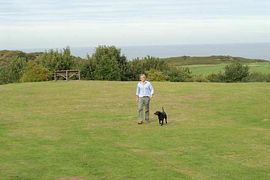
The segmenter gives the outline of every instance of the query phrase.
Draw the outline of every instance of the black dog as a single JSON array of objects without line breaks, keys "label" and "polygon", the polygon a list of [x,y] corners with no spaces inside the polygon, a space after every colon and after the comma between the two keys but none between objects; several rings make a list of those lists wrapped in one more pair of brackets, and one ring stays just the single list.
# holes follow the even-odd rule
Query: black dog
[{"label": "black dog", "polygon": [[159,124],[162,126],[164,123],[164,118],[167,125],[167,116],[166,111],[165,113],[163,106],[162,108],[162,112],[158,111],[157,110],[154,114],[158,116]]}]

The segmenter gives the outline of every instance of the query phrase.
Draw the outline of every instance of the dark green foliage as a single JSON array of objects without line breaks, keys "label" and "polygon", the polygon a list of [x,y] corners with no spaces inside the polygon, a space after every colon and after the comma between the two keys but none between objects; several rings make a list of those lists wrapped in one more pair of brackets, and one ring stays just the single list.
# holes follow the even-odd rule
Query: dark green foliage
[{"label": "dark green foliage", "polygon": [[[55,50],[50,50],[43,53],[25,53],[21,51],[7,51],[9,50],[0,51],[0,84],[18,82],[22,79],[25,81],[36,81],[52,79],[52,75],[55,70],[62,70],[79,69],[81,72],[81,78],[88,80],[118,80],[125,81],[138,80],[139,74],[143,73],[147,74],[149,80],[158,81],[162,81],[166,80],[174,82],[190,82],[188,81],[202,82],[270,82],[270,74],[254,73],[249,73],[249,66],[240,64],[240,63],[261,62],[266,62],[262,60],[252,60],[238,57],[224,56],[198,57],[182,56],[183,57],[166,58],[162,59],[149,56],[141,58],[137,58],[131,61],[127,61],[127,57],[121,54],[121,49],[119,49],[114,46],[98,46],[94,54],[86,59],[72,56],[69,46],[61,51]],[[188,67],[184,67],[181,65],[192,64],[219,64],[222,63],[232,63],[225,67],[224,73],[220,72],[215,74],[211,74],[207,76],[199,75],[193,75]],[[35,62],[26,70],[30,72],[25,72],[25,67],[28,62]],[[34,76],[36,70],[38,77]],[[47,75],[47,70],[51,71]],[[24,78],[22,78],[23,73],[25,73]],[[33,80],[29,78],[33,76]]]},{"label": "dark green foliage", "polygon": [[155,69],[155,70],[163,72],[165,75],[170,68],[167,62],[158,58],[153,57],[149,56],[145,57],[140,59],[139,58],[135,59],[134,60],[129,62],[130,68],[130,72],[132,72],[132,74],[133,80],[137,80],[139,75],[139,74],[144,73],[151,70],[151,69]]},{"label": "dark green foliage", "polygon": [[121,59],[121,51],[115,47],[113,46],[101,46],[97,47],[95,52],[92,57],[94,62],[96,63],[95,75],[95,79],[100,80],[121,80],[121,63],[120,65]]},{"label": "dark green foliage", "polygon": [[214,73],[213,73],[207,76],[207,79],[211,82],[224,82],[225,81],[225,77],[223,73],[220,72],[216,74]]},{"label": "dark green foliage", "polygon": [[31,82],[46,81],[48,80],[50,75],[50,71],[41,65],[33,62],[28,62],[24,70],[23,75],[21,79],[22,82]]},{"label": "dark green foliage", "polygon": [[89,67],[90,66],[95,68],[94,73],[94,75],[95,79],[100,80],[130,80],[132,79],[132,75],[130,67],[125,56],[121,54],[121,50],[117,48],[114,46],[101,46],[97,47],[95,52],[92,56],[90,64],[88,64],[88,69],[90,68],[92,73],[92,68]]},{"label": "dark green foliage", "polygon": [[15,58],[17,59],[10,60],[10,62],[0,66],[0,84],[12,83],[19,82],[20,79],[22,75],[23,70],[27,61],[26,62],[25,58]]},{"label": "dark green foliage", "polygon": [[26,60],[21,58],[20,58],[13,60],[10,66],[9,67],[9,82],[19,82],[20,79],[23,73],[23,70],[26,64]]},{"label": "dark green foliage", "polygon": [[82,63],[81,69],[80,67],[81,74],[81,78],[87,80],[93,80],[95,79],[95,75],[96,63],[91,59],[89,59],[87,60]]},{"label": "dark green foliage", "polygon": [[166,81],[168,78],[166,74],[165,74],[161,71],[155,69],[151,69],[148,71],[146,71],[147,78],[152,81]]},{"label": "dark green foliage", "polygon": [[166,61],[162,60],[161,59],[149,56],[145,57],[140,59],[138,58],[130,62],[132,68],[136,71],[137,71],[137,74],[144,73],[147,71],[149,71],[151,69],[155,69],[161,71],[165,71],[169,69],[169,66]]},{"label": "dark green foliage", "polygon": [[244,80],[245,78],[249,76],[249,67],[247,65],[243,65],[239,63],[234,63],[227,65],[225,68],[224,77],[226,82],[240,82]]},{"label": "dark green foliage", "polygon": [[192,74],[189,68],[187,67],[182,67],[178,68],[171,68],[168,72],[169,81],[174,82],[182,82],[191,81]]},{"label": "dark green foliage", "polygon": [[40,56],[37,59],[41,64],[52,72],[56,70],[69,70],[73,68],[75,64],[74,59],[74,58],[71,54],[70,48],[68,47],[66,48],[64,48],[63,51],[53,50],[51,50],[47,51]]},{"label": "dark green foliage", "polygon": [[0,86],[1,84],[5,84],[9,83],[9,73],[8,68],[4,66],[0,66]]}]

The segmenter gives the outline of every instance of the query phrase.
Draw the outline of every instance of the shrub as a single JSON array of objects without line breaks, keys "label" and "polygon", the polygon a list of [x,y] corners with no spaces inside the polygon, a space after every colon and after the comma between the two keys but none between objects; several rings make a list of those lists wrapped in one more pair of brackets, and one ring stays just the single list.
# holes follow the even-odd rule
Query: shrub
[{"label": "shrub", "polygon": [[25,58],[17,58],[15,59],[10,59],[8,63],[3,63],[0,67],[0,84],[4,84],[9,83],[19,82],[22,76],[24,67],[25,67],[26,63],[27,62]]},{"label": "shrub", "polygon": [[147,70],[146,74],[149,80],[154,81],[166,81],[168,77],[162,72],[154,69],[152,69],[148,71]]},{"label": "shrub", "polygon": [[209,74],[206,78],[211,82],[224,82],[225,80],[224,74],[220,72],[216,74],[215,73]]},{"label": "shrub", "polygon": [[96,63],[95,74],[95,79],[102,80],[124,80],[125,78],[124,76],[126,72],[127,68],[127,61],[125,56],[121,55],[121,50],[116,48],[115,46],[101,46],[97,47],[95,52],[92,56],[93,61]]},{"label": "shrub", "polygon": [[80,71],[81,71],[81,78],[83,79],[90,80],[94,80],[95,78],[95,70],[96,66],[95,62],[90,59],[87,61],[83,62],[83,66],[82,64]]},{"label": "shrub", "polygon": [[23,75],[21,79],[22,82],[31,82],[46,81],[48,80],[50,75],[50,71],[46,68],[41,65],[37,64],[33,62],[28,62],[24,71]]},{"label": "shrub", "polygon": [[172,68],[167,72],[169,81],[174,82],[180,82],[191,81],[191,77],[192,78],[190,69],[187,67],[182,67],[180,68]]},{"label": "shrub", "polygon": [[270,73],[266,74],[264,74],[260,72],[252,72],[254,73],[250,73],[248,77],[245,78],[246,81],[253,82],[270,82]]},{"label": "shrub", "polygon": [[192,77],[192,81],[195,82],[209,82],[209,81],[205,76],[201,75],[196,75]]},{"label": "shrub", "polygon": [[243,65],[237,62],[238,63],[233,63],[226,66],[225,69],[224,75],[226,83],[227,82],[240,82],[244,80],[245,78],[249,76],[249,67],[247,65]]},{"label": "shrub", "polygon": [[71,51],[69,47],[65,48],[62,50],[64,51],[52,50],[47,51],[40,56],[38,57],[37,61],[41,62],[42,65],[51,71],[60,70],[67,70],[72,69],[75,65],[75,60],[76,58],[71,55]]},{"label": "shrub", "polygon": [[137,58],[133,60],[128,63],[129,65],[130,70],[128,76],[134,78],[130,80],[137,80],[139,74],[144,73],[153,69],[160,71],[166,74],[167,70],[168,72],[170,68],[167,62],[158,58],[153,57],[149,56],[141,58]]},{"label": "shrub", "polygon": [[19,59],[14,59],[10,65],[8,69],[9,73],[9,82],[19,82],[20,78],[21,78],[23,73],[23,69],[24,69],[26,64],[26,60],[22,58],[17,58]]},{"label": "shrub", "polygon": [[5,84],[9,83],[9,73],[7,67],[3,66],[1,67],[0,65],[0,86],[1,84]]}]

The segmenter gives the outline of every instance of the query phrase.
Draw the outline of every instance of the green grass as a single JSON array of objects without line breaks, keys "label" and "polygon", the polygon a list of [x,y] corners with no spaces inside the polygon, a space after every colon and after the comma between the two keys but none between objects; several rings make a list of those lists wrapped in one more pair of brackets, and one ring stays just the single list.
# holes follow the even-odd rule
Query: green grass
[{"label": "green grass", "polygon": [[180,57],[162,58],[167,61],[169,65],[177,67],[187,67],[191,70],[193,75],[208,75],[212,73],[217,73],[221,71],[222,73],[224,70],[225,66],[233,62],[240,62],[240,63],[248,65],[250,67],[250,71],[253,72],[270,73],[270,61],[255,59],[249,59],[240,57],[222,56],[191,57],[189,56],[183,56],[181,57]]},{"label": "green grass", "polygon": [[[199,64],[195,65],[187,65],[183,67],[189,67],[192,72],[192,74],[197,75],[208,75],[212,73],[217,73],[221,71],[222,72],[223,72],[225,67],[228,64]],[[259,62],[255,63],[250,63],[246,64],[250,67],[250,71],[253,72],[270,73],[270,62]],[[180,67],[179,65],[178,67]]]},{"label": "green grass", "polygon": [[[62,82],[51,82],[0,85],[0,179],[144,179],[266,179],[270,179],[270,84],[265,83],[227,84],[203,83],[153,83],[156,93],[151,103],[151,124],[136,125],[137,114],[134,94],[135,92],[136,82],[115,82],[81,81]],[[160,127],[156,119],[153,115],[154,110],[159,110],[163,105],[169,116],[169,125]]]}]

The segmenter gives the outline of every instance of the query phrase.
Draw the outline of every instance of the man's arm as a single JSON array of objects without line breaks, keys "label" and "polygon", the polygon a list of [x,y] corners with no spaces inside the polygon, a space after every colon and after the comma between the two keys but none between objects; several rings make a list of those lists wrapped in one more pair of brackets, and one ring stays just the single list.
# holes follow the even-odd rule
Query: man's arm
[{"label": "man's arm", "polygon": [[151,83],[150,84],[151,98],[154,94],[154,89]]},{"label": "man's arm", "polygon": [[136,96],[136,101],[140,100],[139,99],[139,91],[140,93],[139,85],[137,85]]}]

